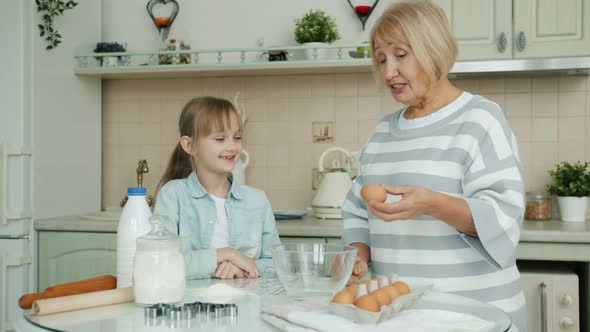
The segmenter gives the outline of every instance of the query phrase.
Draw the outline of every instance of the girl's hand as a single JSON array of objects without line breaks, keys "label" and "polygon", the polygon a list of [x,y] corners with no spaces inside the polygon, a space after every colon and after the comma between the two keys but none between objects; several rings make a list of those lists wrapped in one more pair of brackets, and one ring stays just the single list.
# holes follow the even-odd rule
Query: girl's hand
[{"label": "girl's hand", "polygon": [[238,267],[230,262],[228,261],[224,261],[219,264],[213,276],[223,279],[244,278],[245,276],[244,272]]},{"label": "girl's hand", "polygon": [[217,249],[217,262],[220,263],[224,261],[228,261],[239,268],[244,271],[246,277],[251,278],[255,278],[261,276],[258,268],[253,260],[239,251],[232,248],[226,247]]},{"label": "girl's hand", "polygon": [[378,218],[384,221],[406,220],[418,215],[430,215],[430,208],[434,193],[430,190],[420,186],[407,185],[403,186],[384,186],[384,188],[388,194],[401,195],[402,197],[400,201],[389,203],[383,203],[376,201],[372,201],[367,204],[369,211]]},{"label": "girl's hand", "polygon": [[349,279],[348,284],[350,285],[356,283],[357,280],[363,278],[361,277],[365,276],[368,271],[368,264],[363,257],[356,256],[354,265],[351,277]]}]

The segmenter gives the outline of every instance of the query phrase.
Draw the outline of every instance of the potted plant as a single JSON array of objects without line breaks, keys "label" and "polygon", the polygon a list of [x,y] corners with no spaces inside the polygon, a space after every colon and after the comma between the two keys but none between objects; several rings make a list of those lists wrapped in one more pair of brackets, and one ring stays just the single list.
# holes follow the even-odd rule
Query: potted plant
[{"label": "potted plant", "polygon": [[[100,42],[96,44],[96,48],[94,49],[94,53],[108,53],[125,52],[126,48],[122,45],[116,42]],[[116,66],[118,65],[119,61],[122,57],[120,56],[102,56],[97,58],[101,65],[109,67]]]},{"label": "potted plant", "polygon": [[550,194],[557,195],[561,214],[562,221],[581,222],[585,222],[586,211],[588,204],[588,197],[590,194],[590,169],[589,171],[590,162],[583,162],[578,161],[572,165],[568,162],[564,162],[557,164],[555,169],[548,172],[551,177],[551,183],[547,186],[547,190]]},{"label": "potted plant", "polygon": [[334,19],[327,15],[320,9],[312,9],[304,14],[303,16],[295,20],[295,28],[294,32],[296,42],[308,46],[314,46],[318,48],[316,49],[311,48],[305,52],[308,59],[318,59],[325,57],[326,49],[320,48],[327,43],[331,43],[339,39],[340,36]]}]

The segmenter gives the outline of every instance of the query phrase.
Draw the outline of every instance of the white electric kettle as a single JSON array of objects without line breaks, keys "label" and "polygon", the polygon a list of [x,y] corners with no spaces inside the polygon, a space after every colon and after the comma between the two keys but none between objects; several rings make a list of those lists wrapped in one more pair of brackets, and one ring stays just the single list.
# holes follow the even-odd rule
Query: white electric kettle
[{"label": "white electric kettle", "polygon": [[[233,182],[241,185],[245,185],[246,183],[246,168],[249,163],[249,155],[245,149],[242,149],[240,157],[237,161],[232,171],[231,171],[233,178]],[[242,161],[242,157],[244,157],[244,161]]]},{"label": "white electric kettle", "polygon": [[[351,173],[350,175],[351,156],[350,152],[340,147],[333,147],[324,151],[320,157],[318,167],[319,172],[324,176],[319,186],[316,194],[312,201],[312,209],[316,217],[327,219],[341,219],[341,208],[345,198],[352,186]],[[330,172],[326,172],[323,166],[324,157],[328,154],[337,151],[346,154],[346,163],[347,169],[341,168],[339,160],[334,160],[333,164],[333,168]]]}]

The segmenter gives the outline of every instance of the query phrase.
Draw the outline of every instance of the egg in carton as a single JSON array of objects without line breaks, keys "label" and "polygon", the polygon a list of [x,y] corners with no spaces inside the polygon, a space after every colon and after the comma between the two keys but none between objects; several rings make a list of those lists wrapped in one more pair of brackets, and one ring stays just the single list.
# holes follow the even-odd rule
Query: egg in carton
[{"label": "egg in carton", "polygon": [[415,285],[411,287],[404,282],[399,280],[399,276],[393,274],[391,276],[373,280],[360,284],[352,285],[337,293],[335,295],[329,305],[330,311],[337,315],[362,324],[373,324],[390,319],[400,312],[413,306],[415,302],[427,292],[432,289],[432,285]]}]

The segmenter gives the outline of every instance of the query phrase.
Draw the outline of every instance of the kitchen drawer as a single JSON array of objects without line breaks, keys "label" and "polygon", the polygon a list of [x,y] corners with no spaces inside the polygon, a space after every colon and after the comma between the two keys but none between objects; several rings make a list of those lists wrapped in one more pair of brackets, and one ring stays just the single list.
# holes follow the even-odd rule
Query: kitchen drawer
[{"label": "kitchen drawer", "polygon": [[107,274],[116,275],[116,233],[59,232],[47,232],[41,231],[39,235],[39,275],[38,282],[40,291],[50,286]]}]

